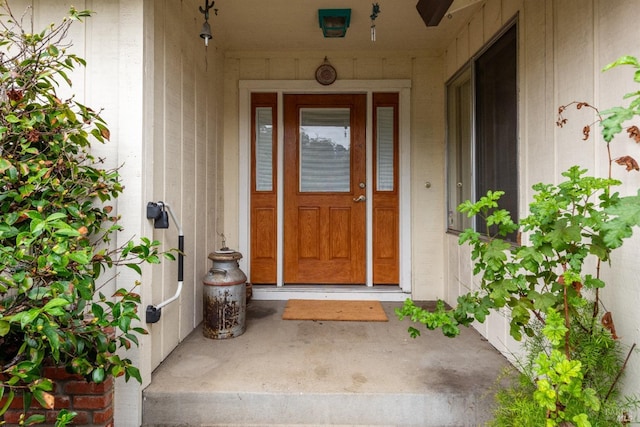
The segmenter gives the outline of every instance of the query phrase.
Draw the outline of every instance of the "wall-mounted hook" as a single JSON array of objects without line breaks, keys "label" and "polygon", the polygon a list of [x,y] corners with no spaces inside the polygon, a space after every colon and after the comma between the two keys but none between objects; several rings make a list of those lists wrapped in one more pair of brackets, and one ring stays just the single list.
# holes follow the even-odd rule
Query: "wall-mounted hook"
[{"label": "wall-mounted hook", "polygon": [[[204,14],[205,16],[205,20],[208,20],[209,16],[209,10],[214,7],[215,3],[215,0],[212,0],[210,5],[209,0],[205,0],[205,5],[204,9],[201,7],[199,7],[200,12]],[[217,9],[214,9],[214,12],[217,16]]]}]

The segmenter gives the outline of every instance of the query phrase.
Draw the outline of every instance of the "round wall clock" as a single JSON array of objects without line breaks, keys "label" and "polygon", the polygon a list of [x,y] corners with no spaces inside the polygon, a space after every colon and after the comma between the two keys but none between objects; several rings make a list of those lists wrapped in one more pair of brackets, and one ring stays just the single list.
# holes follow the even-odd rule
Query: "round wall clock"
[{"label": "round wall clock", "polygon": [[334,67],[328,63],[327,59],[325,57],[325,62],[317,68],[315,76],[319,84],[325,85],[329,85],[335,82],[337,77],[337,73]]}]

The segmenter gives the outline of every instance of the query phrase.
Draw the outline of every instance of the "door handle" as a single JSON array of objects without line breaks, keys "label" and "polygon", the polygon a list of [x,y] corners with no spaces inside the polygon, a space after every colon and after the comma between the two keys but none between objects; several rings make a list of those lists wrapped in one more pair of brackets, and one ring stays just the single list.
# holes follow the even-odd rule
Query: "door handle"
[{"label": "door handle", "polygon": [[353,201],[356,202],[362,202],[366,201],[366,196],[364,195],[360,195],[359,197],[355,198],[353,198]]}]

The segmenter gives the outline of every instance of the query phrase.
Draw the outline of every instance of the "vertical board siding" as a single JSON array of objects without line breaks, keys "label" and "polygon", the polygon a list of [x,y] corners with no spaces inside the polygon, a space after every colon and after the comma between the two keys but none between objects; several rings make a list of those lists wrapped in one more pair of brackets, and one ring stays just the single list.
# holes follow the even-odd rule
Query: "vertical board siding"
[{"label": "vertical board siding", "polygon": [[[217,144],[221,127],[217,113],[221,81],[215,77],[219,56],[214,41],[205,50],[203,42],[193,30],[193,23],[202,20],[195,2],[178,2],[167,0],[153,2],[154,21],[154,79],[152,89],[154,116],[153,139],[149,142],[155,147],[152,171],[152,200],[168,202],[182,226],[185,247],[183,288],[179,299],[163,308],[160,321],[150,326],[152,337],[152,367],[156,366],[202,321],[202,279],[209,267],[208,254],[215,249],[217,239],[219,170]],[[175,295],[178,284],[177,262],[165,262],[153,268],[152,281],[153,304],[157,304]],[[177,248],[179,231],[171,220],[169,230],[153,230],[153,237],[162,241],[163,248]]]},{"label": "vertical board siding", "polygon": [[[445,59],[447,78],[478,51],[477,40],[487,43],[515,13],[519,13],[519,108],[521,207],[524,216],[532,194],[531,185],[538,182],[560,182],[560,173],[575,163],[588,168],[591,174],[606,175],[606,153],[597,126],[588,142],[582,141],[582,127],[595,121],[592,111],[567,111],[568,125],[561,129],[555,126],[557,107],[575,101],[584,101],[603,109],[623,104],[622,95],[638,89],[632,81],[634,70],[621,68],[602,73],[602,67],[623,55],[640,56],[637,45],[640,31],[634,20],[637,3],[633,0],[487,0],[467,28],[463,28],[447,50]],[[637,261],[640,239],[637,234],[612,256],[611,268],[604,268],[603,276],[608,286],[602,293],[605,306],[613,313],[618,333],[627,345],[640,340],[638,304],[640,300],[637,284],[640,267]],[[454,304],[456,295],[466,290],[472,267],[468,250],[453,250],[457,243],[457,236],[449,235],[445,241],[449,257],[446,281],[448,303]],[[518,344],[509,336],[507,319],[501,314],[492,314],[486,324],[478,328],[489,341],[508,356],[519,351]],[[613,157],[629,154],[640,160],[640,148],[623,135],[612,143]],[[631,174],[614,168],[614,177],[625,181],[619,190],[624,194],[635,194],[640,184],[638,173]],[[640,364],[628,364],[626,373],[625,388],[627,393],[640,393]],[[468,46],[458,40],[467,37],[467,31],[471,32]]]},{"label": "vertical board siding", "polygon": [[[620,99],[623,94],[638,90],[638,85],[632,83],[635,69],[628,67],[622,67],[601,73],[599,69],[623,55],[640,56],[638,41],[640,37],[640,29],[637,24],[637,2],[632,0],[622,1],[611,1],[599,0],[594,2],[595,43],[594,75],[598,106],[602,108],[628,104]],[[626,345],[640,342],[640,314],[638,310],[640,303],[640,293],[638,289],[638,277],[640,277],[640,263],[638,263],[638,253],[640,249],[640,230],[634,230],[634,239],[626,242],[622,250],[613,254],[610,268],[605,270],[604,279],[608,285],[602,293],[606,308],[612,312],[618,334]],[[640,366],[636,352],[626,367],[624,379],[624,387],[627,393],[640,394]],[[640,145],[632,142],[625,133],[616,138],[611,144],[613,157],[629,155],[640,161]],[[613,170],[613,177],[623,181],[623,185],[618,188],[621,193],[626,195],[635,194],[640,186],[640,175],[636,172],[629,173],[619,166]],[[633,124],[640,125],[640,121],[636,119]],[[600,154],[604,153],[601,145]]]}]

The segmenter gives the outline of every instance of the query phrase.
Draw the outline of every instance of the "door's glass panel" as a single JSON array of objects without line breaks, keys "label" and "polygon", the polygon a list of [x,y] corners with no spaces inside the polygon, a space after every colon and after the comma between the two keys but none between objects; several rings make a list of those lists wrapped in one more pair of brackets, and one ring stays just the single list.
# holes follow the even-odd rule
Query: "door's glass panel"
[{"label": "door's glass panel", "polygon": [[258,107],[256,110],[255,160],[256,186],[256,191],[273,191],[273,134],[272,111],[272,107]]},{"label": "door's glass panel", "polygon": [[376,174],[377,178],[376,187],[376,191],[394,191],[394,185],[394,107],[377,107],[376,112]]},{"label": "door's glass panel", "polygon": [[351,192],[350,175],[351,143],[350,108],[300,108],[300,192]]}]

